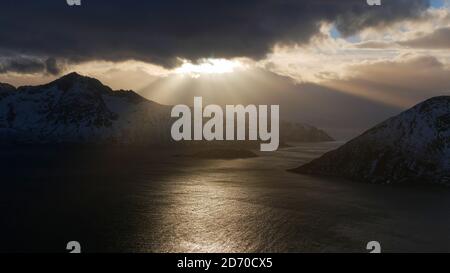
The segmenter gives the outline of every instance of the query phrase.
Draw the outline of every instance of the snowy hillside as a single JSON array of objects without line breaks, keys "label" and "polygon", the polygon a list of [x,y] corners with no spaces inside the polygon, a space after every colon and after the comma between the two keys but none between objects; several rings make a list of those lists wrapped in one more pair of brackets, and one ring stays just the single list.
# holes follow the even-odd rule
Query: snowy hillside
[{"label": "snowy hillside", "polygon": [[6,84],[0,84],[0,138],[4,141],[8,140],[23,143],[71,143],[86,142],[137,143],[141,144],[156,143],[168,140],[170,131],[169,108],[144,99],[132,91],[114,91],[97,80],[71,73],[51,83],[40,86],[15,88]]},{"label": "snowy hillside", "polygon": [[328,153],[318,159],[295,170],[301,173],[327,175],[348,178],[354,180],[373,183],[406,183],[410,182],[427,183],[450,184],[450,96],[434,97],[421,103],[397,116],[386,121],[373,128],[336,150]]}]

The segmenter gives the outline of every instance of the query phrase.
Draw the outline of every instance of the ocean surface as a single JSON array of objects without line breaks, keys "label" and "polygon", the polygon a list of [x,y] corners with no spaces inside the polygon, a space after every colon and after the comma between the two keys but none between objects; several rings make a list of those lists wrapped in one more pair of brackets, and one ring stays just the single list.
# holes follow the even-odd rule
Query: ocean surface
[{"label": "ocean surface", "polygon": [[385,185],[370,185],[330,178],[307,176],[285,171],[298,166],[343,143],[325,143],[301,144],[271,153],[262,153],[256,158],[227,160],[204,160],[180,157],[177,150],[153,149],[135,151],[119,150],[76,149],[32,147],[18,149],[2,148],[0,154],[0,252],[67,252],[66,245],[68,241],[79,241],[83,252],[368,252],[365,245],[370,241],[379,241],[384,252],[450,252],[450,189],[437,187],[396,187]]}]

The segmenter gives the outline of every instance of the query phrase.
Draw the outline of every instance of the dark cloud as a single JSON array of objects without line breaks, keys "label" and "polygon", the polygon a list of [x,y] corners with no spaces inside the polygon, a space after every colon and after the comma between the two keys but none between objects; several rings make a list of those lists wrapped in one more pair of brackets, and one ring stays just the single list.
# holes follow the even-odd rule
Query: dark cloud
[{"label": "dark cloud", "polygon": [[[336,27],[345,35],[350,35],[363,28],[370,27],[382,27],[392,22],[398,21],[399,19],[412,18],[420,18],[425,8],[429,7],[429,1],[401,0],[393,0],[389,1],[382,1],[382,5],[376,8],[374,7],[367,9],[362,9],[355,7],[350,8],[338,15],[336,19]],[[345,3],[355,1],[342,1]],[[361,1],[362,3],[367,1]]]},{"label": "dark cloud", "polygon": [[428,0],[399,0],[383,1],[383,7],[369,7],[365,0],[247,0],[243,1],[231,0],[168,0],[160,1],[124,0],[108,0],[82,1],[81,7],[69,7],[64,0],[43,0],[37,1],[15,0],[2,0],[0,14],[0,50],[14,50],[21,54],[26,54],[43,58],[49,57],[77,62],[98,59],[116,61],[128,59],[137,59],[167,66],[173,66],[177,57],[193,60],[210,57],[247,57],[257,59],[265,56],[276,43],[306,43],[317,32],[321,21],[335,22],[342,33],[349,35],[364,27],[385,25],[398,20],[416,16],[428,7]]},{"label": "dark cloud", "polygon": [[24,74],[47,73],[52,75],[56,75],[60,73],[61,69],[60,64],[58,64],[57,60],[53,58],[49,58],[45,60],[29,57],[25,57],[19,56],[21,57],[13,57],[7,58],[3,60],[0,60],[0,74],[8,73],[10,72]]},{"label": "dark cloud", "polygon": [[433,49],[450,49],[450,28],[448,27],[446,28],[442,28],[438,29],[431,33],[418,38],[400,42],[398,43],[404,46],[416,48]]},{"label": "dark cloud", "polygon": [[45,70],[45,64],[39,60],[30,58],[26,58],[18,57],[20,58],[8,59],[10,60],[5,60],[2,62],[0,62],[0,73],[6,73],[11,72],[28,74],[42,72]]},{"label": "dark cloud", "polygon": [[46,70],[49,74],[56,75],[60,73],[61,71],[62,65],[58,63],[56,59],[54,58],[48,58],[45,62]]}]

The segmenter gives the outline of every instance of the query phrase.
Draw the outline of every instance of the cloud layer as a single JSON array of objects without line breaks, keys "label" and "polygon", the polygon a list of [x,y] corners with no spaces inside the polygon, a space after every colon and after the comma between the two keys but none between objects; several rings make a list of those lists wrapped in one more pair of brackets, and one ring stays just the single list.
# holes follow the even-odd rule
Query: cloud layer
[{"label": "cloud layer", "polygon": [[35,58],[16,56],[16,57],[0,59],[0,74],[14,72],[12,73],[25,74],[44,73],[52,75],[56,75],[60,73],[61,69],[61,65],[57,63],[56,58],[48,58],[45,60]]},{"label": "cloud layer", "polygon": [[440,28],[429,34],[424,35],[420,37],[406,41],[401,42],[398,44],[414,48],[433,49],[450,49],[450,27],[443,27],[445,28]]},{"label": "cloud layer", "polygon": [[[427,0],[398,0],[384,1],[382,8],[368,6],[365,0],[300,0],[248,0],[244,1],[230,0],[205,0],[187,1],[183,0],[147,1],[136,0],[82,1],[82,7],[68,7],[65,1],[44,0],[38,1],[14,0],[4,0],[0,12],[0,50],[4,50],[50,60],[46,65],[48,72],[56,74],[56,60],[62,59],[73,63],[96,60],[119,61],[134,59],[169,67],[174,66],[178,57],[193,60],[210,57],[221,58],[244,57],[256,59],[262,58],[277,44],[303,44],[309,41],[311,37],[318,33],[322,22],[335,22],[339,31],[348,36],[363,28],[384,26],[396,21],[419,16],[429,5]],[[24,62],[19,64],[12,62],[3,70],[18,71],[31,71],[38,69],[37,64],[30,62],[28,68]]]}]

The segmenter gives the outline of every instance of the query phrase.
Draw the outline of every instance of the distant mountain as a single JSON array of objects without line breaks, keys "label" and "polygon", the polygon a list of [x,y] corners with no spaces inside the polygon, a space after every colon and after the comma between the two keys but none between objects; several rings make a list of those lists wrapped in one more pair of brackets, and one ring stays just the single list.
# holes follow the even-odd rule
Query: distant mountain
[{"label": "distant mountain", "polygon": [[[0,83],[0,143],[10,142],[21,143],[89,143],[146,144],[154,144],[171,141],[170,132],[170,127],[173,121],[170,117],[171,107],[158,104],[144,98],[132,91],[119,90],[115,91],[95,79],[71,73],[45,85],[35,86],[27,86],[16,88],[8,84]],[[295,123],[282,123],[280,128],[282,140],[295,141],[327,141],[331,138],[324,132],[314,127]]]},{"label": "distant mountain", "polygon": [[[366,129],[375,125],[380,121],[392,116],[430,96],[424,97],[411,96],[408,103],[403,106],[389,104],[333,88],[331,84],[326,86],[320,84],[295,82],[292,78],[274,73],[265,69],[251,68],[241,69],[237,68],[234,72],[219,74],[200,74],[196,77],[180,74],[171,74],[166,77],[160,77],[149,85],[136,91],[137,93],[148,99],[168,105],[183,104],[192,104],[193,96],[202,96],[204,104],[213,104],[222,105],[231,104],[280,105],[280,119],[285,121],[296,122],[313,125],[324,130],[335,138],[348,140],[360,134]],[[395,98],[395,94],[390,94],[389,97]]]},{"label": "distant mountain", "polygon": [[443,184],[450,185],[450,96],[432,98],[378,125],[336,150],[328,153],[320,158],[313,161],[294,170],[298,173],[323,175],[341,177],[363,182],[376,183],[410,183],[414,182],[423,183]]},{"label": "distant mountain", "polygon": [[333,141],[335,140],[324,131],[313,126],[307,125],[305,124],[282,121],[280,125],[280,129],[281,139],[282,142],[322,142]]},{"label": "distant mountain", "polygon": [[168,139],[170,108],[147,100],[131,91],[114,91],[95,79],[72,73],[45,85],[37,86],[26,86],[16,89],[10,85],[0,84],[0,137],[3,141],[7,140],[22,143],[77,143],[81,142],[106,143],[157,143]]}]

